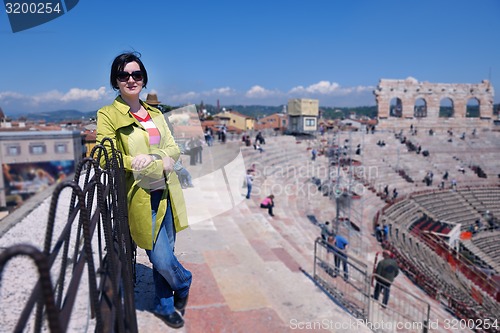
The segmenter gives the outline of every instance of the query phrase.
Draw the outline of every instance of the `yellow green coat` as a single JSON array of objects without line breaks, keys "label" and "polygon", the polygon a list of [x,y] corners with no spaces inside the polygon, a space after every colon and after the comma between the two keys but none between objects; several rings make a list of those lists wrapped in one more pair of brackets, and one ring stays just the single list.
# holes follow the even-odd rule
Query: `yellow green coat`
[{"label": "yellow green coat", "polygon": [[[163,173],[163,164],[161,160],[156,160],[139,172],[131,169],[131,161],[137,154],[156,154],[162,157],[169,156],[176,160],[180,157],[180,151],[168,127],[163,114],[158,110],[141,101],[141,103],[150,115],[161,135],[161,140],[158,148],[150,147],[148,133],[129,111],[130,108],[119,95],[113,103],[98,110],[97,115],[97,133],[96,140],[99,144],[103,138],[108,137],[113,141],[115,147],[122,153],[125,172],[128,208],[128,215],[130,231],[133,239],[138,246],[144,249],[152,249],[153,241],[157,235],[166,212],[167,194],[170,198],[176,231],[178,232],[188,227],[187,214],[181,186],[175,171],[170,173],[167,181],[168,191],[165,191],[157,213],[154,234],[152,220],[149,184],[150,180],[162,177]],[[105,142],[105,146],[108,152],[110,151],[109,142]]]}]

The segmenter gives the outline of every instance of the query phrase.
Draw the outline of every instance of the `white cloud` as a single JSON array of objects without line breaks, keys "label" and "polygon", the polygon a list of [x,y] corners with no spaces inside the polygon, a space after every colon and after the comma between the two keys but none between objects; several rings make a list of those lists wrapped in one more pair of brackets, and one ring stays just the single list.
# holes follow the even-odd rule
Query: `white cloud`
[{"label": "white cloud", "polygon": [[316,94],[329,95],[339,91],[340,87],[339,83],[334,82],[330,83],[329,81],[321,81],[317,83],[316,83],[304,88],[303,86],[298,86],[293,88],[288,92],[291,94],[303,93]]},{"label": "white cloud", "polygon": [[21,94],[16,92],[12,92],[9,91],[5,92],[0,92],[0,101],[6,100],[9,99],[21,99],[26,98]]},{"label": "white cloud", "polygon": [[140,97],[142,100],[146,100],[147,99],[147,95],[150,94],[157,94],[157,96],[161,103],[162,100],[159,95],[157,91],[154,89],[150,90],[152,91],[147,92],[143,90],[140,96]]},{"label": "white cloud", "polygon": [[115,96],[114,92],[107,90],[104,86],[96,89],[89,89],[73,88],[65,92],[54,90],[36,94],[26,94],[15,92],[0,92],[0,104],[6,108],[10,112],[27,112],[52,111],[64,108],[70,108],[85,111],[96,109],[111,102]]},{"label": "white cloud", "polygon": [[209,96],[232,96],[236,94],[236,91],[233,89],[229,87],[223,87],[221,88],[215,88],[209,91],[203,93],[204,95]]},{"label": "white cloud", "polygon": [[[191,91],[175,94],[162,94],[154,90],[149,91],[157,94],[160,101],[174,105],[178,104],[199,103],[202,99],[205,103],[214,104],[219,99],[224,104],[249,104],[278,105],[285,104],[289,98],[318,98],[321,105],[351,106],[364,105],[372,105],[374,101],[372,93],[374,86],[341,87],[339,83],[322,80],[308,86],[299,85],[286,92],[275,89],[268,89],[260,85],[254,85],[246,91],[239,91],[228,86],[220,87],[202,91]],[[96,89],[89,89],[73,88],[65,92],[54,90],[32,95],[9,91],[0,91],[0,105],[5,112],[22,111],[30,110],[31,112],[44,111],[52,111],[64,108],[70,108],[84,111],[97,109],[112,102],[117,93],[104,87],[100,87]],[[141,95],[142,99],[146,98],[147,93],[143,91]]]},{"label": "white cloud", "polygon": [[62,100],[63,95],[62,93],[56,90],[51,90],[53,91],[50,91],[33,96],[28,96],[24,97],[29,101],[30,101],[30,104],[38,105],[42,103],[58,102]]},{"label": "white cloud", "polygon": [[170,99],[175,102],[186,103],[184,102],[189,102],[193,99],[197,99],[200,98],[200,94],[192,91],[186,93],[174,95],[171,96]]},{"label": "white cloud", "polygon": [[174,104],[197,103],[201,100],[209,103],[213,103],[220,98],[224,104],[245,104],[262,103],[268,105],[279,105],[287,102],[287,99],[292,98],[309,97],[318,98],[323,105],[353,106],[362,105],[368,105],[373,103],[372,91],[374,87],[370,86],[341,87],[340,84],[323,80],[308,86],[296,86],[287,92],[283,92],[277,89],[274,90],[268,89],[260,85],[255,85],[245,92],[239,91],[229,87],[215,88],[211,90],[199,92],[192,91],[181,94],[172,95],[166,98]]},{"label": "white cloud", "polygon": [[186,93],[171,95],[168,99],[174,102],[179,103],[191,103],[200,99],[208,97],[215,97],[213,98],[224,97],[234,96],[238,93],[235,90],[229,87],[223,87],[219,88],[215,88],[209,91],[197,92],[191,91]]},{"label": "white cloud", "polygon": [[339,83],[334,82],[324,81],[318,81],[320,82],[311,85],[307,87],[301,86],[297,86],[291,89],[289,92],[290,95],[304,94],[305,95],[342,96],[347,96],[352,94],[356,94],[370,92],[374,90],[374,86],[367,86],[345,87],[341,87]]},{"label": "white cloud", "polygon": [[375,86],[356,86],[355,89],[356,92],[359,93],[370,92],[371,94],[375,88]]},{"label": "white cloud", "polygon": [[100,99],[106,96],[106,87],[99,87],[101,88],[88,90],[86,89],[73,88],[68,92],[62,96],[61,101],[66,102],[84,100],[89,99],[95,101]]},{"label": "white cloud", "polygon": [[245,94],[245,97],[250,98],[267,98],[280,95],[279,91],[274,91],[266,89],[264,87],[257,85],[255,85],[249,89]]},{"label": "white cloud", "polygon": [[38,105],[48,103],[66,103],[78,101],[98,101],[109,97],[105,87],[101,87],[97,89],[86,89],[72,88],[66,94],[56,90],[53,90],[43,93],[35,95],[24,95],[20,93],[12,92],[4,92],[0,93],[0,100],[4,101],[9,100],[24,103],[22,104]]}]

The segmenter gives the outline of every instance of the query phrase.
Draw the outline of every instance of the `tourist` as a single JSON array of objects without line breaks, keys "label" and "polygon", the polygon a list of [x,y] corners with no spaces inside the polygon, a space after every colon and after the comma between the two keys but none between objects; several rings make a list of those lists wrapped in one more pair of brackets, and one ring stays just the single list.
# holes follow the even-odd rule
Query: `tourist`
[{"label": "tourist", "polygon": [[246,199],[250,199],[250,197],[252,189],[253,181],[253,177],[252,173],[253,171],[252,169],[248,169],[245,178],[245,182],[247,189]]},{"label": "tourist", "polygon": [[330,225],[329,221],[326,221],[325,223],[321,225],[321,237],[325,243],[328,239],[328,237],[332,235],[331,231],[330,230]]},{"label": "tourist", "polygon": [[[125,172],[125,184],[128,195],[128,219],[132,238],[138,247],[145,249],[152,264],[155,293],[153,313],[160,318],[170,327],[177,328],[184,326],[183,314],[187,303],[192,275],[177,259],[174,252],[176,233],[187,228],[187,214],[181,186],[173,168],[175,161],[180,157],[180,151],[161,111],[140,100],[141,91],[148,84],[148,74],[137,52],[119,54],[111,64],[110,83],[113,89],[120,92],[112,104],[103,107],[97,111],[97,142],[102,142],[107,151],[107,155],[111,155],[111,144],[103,138],[110,138],[115,148],[119,150],[123,156]],[[106,159],[102,158],[101,165],[105,164]]]},{"label": "tourist", "polygon": [[197,136],[195,140],[195,157],[196,163],[202,164],[203,141],[201,136]]},{"label": "tourist", "polygon": [[261,132],[257,132],[259,133],[256,135],[255,141],[256,145],[258,143],[262,145],[263,144],[265,144],[265,140]]},{"label": "tourist", "polygon": [[383,239],[384,241],[388,241],[389,231],[389,226],[388,224],[384,224],[382,228],[383,232]]},{"label": "tourist", "polygon": [[274,217],[273,211],[274,203],[274,195],[270,194],[272,195],[267,196],[261,203],[259,207],[268,209],[268,214],[272,217]]},{"label": "tourist", "polygon": [[349,244],[348,239],[338,234],[333,236],[332,243],[334,251],[335,272],[334,277],[336,277],[340,272],[340,263],[342,262],[344,276],[344,280],[348,281],[348,272],[347,255],[346,253],[348,249]]},{"label": "tourist", "polygon": [[398,195],[397,189],[395,187],[393,190],[393,194],[392,199],[395,200],[397,199]]},{"label": "tourist", "polygon": [[382,228],[379,223],[377,223],[375,229],[375,235],[378,242],[381,243],[383,240],[383,232]]},{"label": "tourist", "polygon": [[381,292],[385,293],[384,294],[382,302],[382,307],[386,307],[388,303],[390,294],[390,288],[392,283],[399,273],[399,269],[396,261],[392,257],[391,253],[388,251],[383,251],[383,259],[377,264],[375,272],[376,273],[375,278],[376,283],[374,291],[374,299],[378,300]]},{"label": "tourist", "polygon": [[213,145],[213,132],[211,128],[207,126],[206,129],[205,134],[204,132],[205,140],[206,142],[209,147]]},{"label": "tourist", "polygon": [[181,184],[181,187],[184,189],[188,187],[194,187],[193,183],[192,182],[192,177],[188,170],[183,166],[182,159],[180,156],[179,158],[176,162],[173,167],[178,177]]},{"label": "tourist", "polygon": [[315,161],[317,155],[317,151],[314,147],[311,151],[311,155],[312,155],[311,157],[312,161]]},{"label": "tourist", "polygon": [[197,145],[196,141],[194,137],[192,137],[185,143],[184,148],[185,152],[190,156],[190,165],[194,166],[195,164],[196,166],[197,154],[198,154],[197,151],[196,145]]}]

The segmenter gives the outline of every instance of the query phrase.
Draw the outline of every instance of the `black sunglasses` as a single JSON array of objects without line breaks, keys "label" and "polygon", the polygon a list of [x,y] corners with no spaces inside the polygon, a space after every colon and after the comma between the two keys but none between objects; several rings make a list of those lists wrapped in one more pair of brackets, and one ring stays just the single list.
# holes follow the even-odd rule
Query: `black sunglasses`
[{"label": "black sunglasses", "polygon": [[135,71],[131,73],[125,72],[126,71],[121,71],[117,73],[117,80],[121,82],[126,82],[128,81],[130,77],[132,77],[134,81],[142,81],[143,79],[143,73],[140,71]]}]

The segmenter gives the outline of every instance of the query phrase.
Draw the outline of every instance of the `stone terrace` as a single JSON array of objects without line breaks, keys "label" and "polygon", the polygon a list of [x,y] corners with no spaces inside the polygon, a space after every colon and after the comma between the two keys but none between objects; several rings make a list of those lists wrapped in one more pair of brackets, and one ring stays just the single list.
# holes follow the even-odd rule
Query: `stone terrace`
[{"label": "stone terrace", "polygon": [[[309,149],[324,144],[320,139],[297,142],[294,137],[268,137],[261,153],[236,141],[205,147],[203,165],[189,166],[187,157],[183,157],[185,165],[194,177],[194,188],[188,188],[184,192],[192,226],[178,235],[176,251],[180,260],[193,272],[194,278],[184,328],[171,332],[289,332],[297,322],[319,323],[323,321],[346,322],[354,320],[317,287],[300,269],[312,274],[314,241],[321,231],[307,219],[307,215],[314,215],[321,222],[335,219],[336,211],[334,201],[322,195],[310,181],[313,175],[325,179],[329,161],[324,155],[311,162]],[[407,152],[406,147],[398,141],[390,131],[378,131],[374,134],[354,133],[341,133],[339,140],[350,139],[351,147],[362,144],[362,155],[352,155],[364,167],[358,179],[363,188],[360,199],[352,200],[349,209],[343,210],[360,229],[359,234],[341,222],[339,230],[349,237],[352,246],[350,254],[372,267],[376,253],[382,249],[371,233],[373,217],[387,203],[379,196],[385,184],[397,188],[401,196],[420,190],[430,189],[421,181],[428,170],[432,170],[437,180],[447,169],[451,179],[456,178],[459,186],[497,181],[498,166],[491,160],[480,160],[481,153],[495,155],[499,144],[491,132],[479,132],[477,141],[454,138],[450,144],[446,131],[432,136],[422,132],[406,138],[430,151],[429,157]],[[153,291],[152,273],[145,251],[138,250],[136,301],[139,332],[170,331],[162,322],[151,314]],[[438,304],[401,274],[394,283],[431,303],[431,319],[443,321],[451,316]],[[245,165],[246,169],[254,165],[256,177],[251,199],[244,199],[245,189],[241,187]],[[242,157],[244,161],[235,163],[242,169],[235,177],[238,184],[237,188],[226,182],[221,181],[220,177],[231,178],[230,172],[222,173],[213,172]],[[276,195],[275,217],[271,218],[259,206],[260,200],[271,193]],[[470,161],[477,161],[488,175],[487,179],[477,177],[466,164]],[[399,175],[398,170],[404,170],[415,182],[410,183]],[[43,204],[31,214],[47,216]],[[469,145],[477,145],[482,148],[470,154]],[[381,148],[375,144],[380,140],[385,140],[387,146]],[[464,165],[465,174],[458,172],[457,165]],[[325,331],[346,332],[351,330],[325,329]],[[396,289],[390,298],[398,298]],[[325,140],[334,140],[333,136],[325,136]],[[436,180],[431,188],[436,188],[438,184]],[[1,237],[0,246],[6,246]],[[359,331],[369,331],[366,327]]]}]

